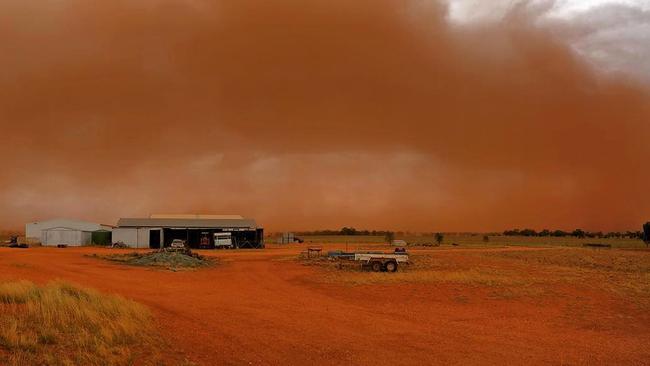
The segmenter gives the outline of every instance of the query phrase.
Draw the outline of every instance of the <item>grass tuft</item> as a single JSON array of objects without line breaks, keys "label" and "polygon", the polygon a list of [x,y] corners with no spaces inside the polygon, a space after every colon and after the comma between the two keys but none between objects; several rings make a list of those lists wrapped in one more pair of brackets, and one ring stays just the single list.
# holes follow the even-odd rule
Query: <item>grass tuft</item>
[{"label": "grass tuft", "polygon": [[152,324],[149,310],[141,304],[113,295],[105,295],[93,290],[80,288],[64,282],[56,281],[40,287],[28,281],[0,283],[0,352],[0,365],[108,365],[153,364],[159,362],[156,347],[159,342]]}]

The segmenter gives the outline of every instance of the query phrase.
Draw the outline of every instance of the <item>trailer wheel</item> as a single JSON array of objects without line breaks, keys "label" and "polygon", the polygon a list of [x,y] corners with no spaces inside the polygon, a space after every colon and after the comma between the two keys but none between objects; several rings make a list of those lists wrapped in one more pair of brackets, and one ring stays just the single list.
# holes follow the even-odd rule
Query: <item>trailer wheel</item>
[{"label": "trailer wheel", "polygon": [[371,263],[371,267],[374,272],[380,272],[382,269],[382,263],[378,261],[374,261]]},{"label": "trailer wheel", "polygon": [[398,267],[397,262],[393,261],[390,261],[386,263],[385,266],[387,272],[396,272]]}]

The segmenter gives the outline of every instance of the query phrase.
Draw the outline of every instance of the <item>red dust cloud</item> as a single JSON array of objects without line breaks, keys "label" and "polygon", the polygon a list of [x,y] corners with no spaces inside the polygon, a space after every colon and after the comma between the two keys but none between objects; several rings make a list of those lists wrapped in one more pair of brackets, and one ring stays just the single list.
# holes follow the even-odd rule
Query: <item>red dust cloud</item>
[{"label": "red dust cloud", "polygon": [[445,6],[425,1],[265,1],[137,0],[104,2],[9,0],[0,3],[0,130],[1,134],[0,227],[18,227],[26,221],[62,216],[114,223],[117,218],[160,212],[237,213],[253,217],[269,229],[315,229],[351,225],[359,228],[464,231],[495,230],[516,227],[616,230],[635,228],[650,218],[650,142],[650,97],[647,87],[619,77],[599,75],[563,41],[562,31],[551,32],[534,25],[533,15],[517,7],[500,23],[460,26],[447,23]]}]

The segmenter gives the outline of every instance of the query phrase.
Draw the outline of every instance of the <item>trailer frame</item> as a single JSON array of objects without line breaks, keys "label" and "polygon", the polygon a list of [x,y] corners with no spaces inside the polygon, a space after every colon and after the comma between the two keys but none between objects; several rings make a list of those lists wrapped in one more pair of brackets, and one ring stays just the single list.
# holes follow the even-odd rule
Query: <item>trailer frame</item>
[{"label": "trailer frame", "polygon": [[407,253],[397,254],[375,253],[354,253],[354,260],[361,262],[362,268],[371,270],[375,272],[397,272],[400,263],[406,264],[409,263],[409,257]]}]

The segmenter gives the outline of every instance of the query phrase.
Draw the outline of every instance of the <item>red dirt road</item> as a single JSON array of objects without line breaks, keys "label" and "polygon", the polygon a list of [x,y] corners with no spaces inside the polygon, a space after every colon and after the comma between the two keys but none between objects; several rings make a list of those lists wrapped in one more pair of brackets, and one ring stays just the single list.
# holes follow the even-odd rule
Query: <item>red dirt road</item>
[{"label": "red dirt road", "polygon": [[[263,251],[212,252],[222,260],[219,265],[198,271],[174,272],[119,265],[83,256],[93,252],[108,252],[102,249],[66,249],[32,248],[25,250],[0,248],[0,280],[26,279],[40,283],[56,279],[62,279],[108,292],[122,295],[148,305],[152,309],[164,336],[192,361],[200,365],[342,365],[413,365],[434,364],[445,365],[562,364],[641,365],[650,363],[650,318],[647,313],[606,293],[559,288],[550,289],[558,296],[509,299],[491,297],[486,289],[479,287],[413,283],[353,286],[321,282],[322,270],[281,259],[298,250],[271,249]],[[453,255],[461,258],[463,254],[456,250]]]}]

